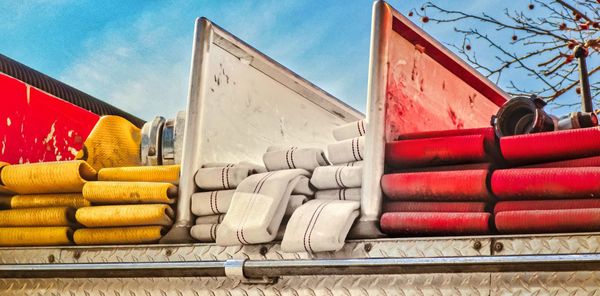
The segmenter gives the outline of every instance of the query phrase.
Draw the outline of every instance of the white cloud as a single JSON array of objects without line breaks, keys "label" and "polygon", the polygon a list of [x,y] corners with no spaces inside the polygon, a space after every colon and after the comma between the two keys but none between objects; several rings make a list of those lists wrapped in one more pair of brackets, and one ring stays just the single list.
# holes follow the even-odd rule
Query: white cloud
[{"label": "white cloud", "polygon": [[185,108],[192,36],[176,30],[169,25],[178,20],[179,10],[168,9],[155,12],[147,12],[140,15],[129,24],[110,28],[100,34],[87,40],[87,51],[64,70],[59,79],[126,111],[145,119],[150,119],[157,115],[173,117],[177,111]]},{"label": "white cloud", "polygon": [[[127,23],[111,26],[96,36],[91,37],[86,43],[87,50],[65,69],[59,79],[128,112],[147,120],[157,115],[172,117],[176,112],[185,108],[188,88],[189,63],[191,55],[191,47],[193,20],[196,15],[208,15],[210,19],[213,11],[206,9],[199,13],[190,10],[191,5],[180,4],[153,9],[140,14]],[[317,27],[313,25],[314,19],[308,17],[300,23],[282,27],[289,15],[302,9],[296,1],[268,1],[257,3],[246,2],[236,6],[219,7],[213,20],[218,24],[292,69],[335,94],[349,93],[343,89],[355,89],[355,74],[331,75],[336,70],[332,61],[323,61],[327,56],[309,56],[307,52],[322,44],[333,29],[334,20],[322,20]]]}]

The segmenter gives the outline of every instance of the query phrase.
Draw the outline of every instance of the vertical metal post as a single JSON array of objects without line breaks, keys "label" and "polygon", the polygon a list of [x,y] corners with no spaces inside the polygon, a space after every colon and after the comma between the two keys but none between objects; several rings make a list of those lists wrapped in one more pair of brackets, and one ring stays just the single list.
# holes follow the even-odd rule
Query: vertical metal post
[{"label": "vertical metal post", "polygon": [[194,241],[189,232],[193,222],[193,216],[191,212],[191,196],[194,192],[196,187],[193,176],[200,166],[200,151],[196,151],[200,148],[201,136],[199,130],[201,124],[202,112],[206,112],[206,110],[201,110],[207,87],[206,83],[207,79],[202,79],[208,75],[208,59],[210,46],[212,42],[212,23],[208,20],[204,18],[196,19],[196,26],[194,34],[194,41],[193,45],[194,51],[191,63],[190,86],[186,116],[184,139],[185,145],[182,150],[182,157],[179,187],[179,193],[177,204],[176,220],[170,231],[161,239],[160,243],[186,243]]},{"label": "vertical metal post", "polygon": [[579,69],[580,83],[582,106],[582,112],[593,112],[593,106],[590,87],[586,61],[587,55],[585,48],[582,45],[578,45],[574,50],[574,57],[578,59],[579,63]]},{"label": "vertical metal post", "polygon": [[350,233],[351,237],[370,238],[384,236],[379,229],[379,220],[382,204],[382,192],[380,186],[380,179],[384,172],[385,134],[385,109],[387,76],[388,43],[392,22],[392,15],[390,7],[383,1],[376,1],[373,6],[373,16],[371,36],[368,86],[367,103],[367,118],[369,129],[365,136],[366,141],[364,170],[361,194],[361,214],[359,220]]}]

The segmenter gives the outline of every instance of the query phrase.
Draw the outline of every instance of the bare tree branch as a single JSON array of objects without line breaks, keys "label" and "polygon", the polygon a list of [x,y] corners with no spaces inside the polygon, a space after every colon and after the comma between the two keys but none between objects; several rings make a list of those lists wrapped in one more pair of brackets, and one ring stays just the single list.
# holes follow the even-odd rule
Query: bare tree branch
[{"label": "bare tree branch", "polygon": [[[596,58],[600,55],[600,5],[597,0],[532,0],[523,9],[514,11],[504,10],[494,14],[484,12],[478,13],[470,13],[455,9],[448,9],[428,1],[419,9],[413,9],[409,15],[417,14],[423,22],[430,22],[434,24],[454,24],[454,31],[463,36],[461,44],[447,44],[462,56],[476,69],[486,76],[507,89],[509,93],[519,94],[533,93],[551,103],[579,85],[578,65],[572,51],[578,45],[584,46],[588,53],[588,66],[593,69],[589,72],[591,93],[594,97],[600,94],[600,82],[596,79],[599,75],[600,60]],[[560,106],[572,105],[561,100]],[[573,105],[581,103],[578,98]],[[503,38],[498,38],[506,34],[511,34]]]}]

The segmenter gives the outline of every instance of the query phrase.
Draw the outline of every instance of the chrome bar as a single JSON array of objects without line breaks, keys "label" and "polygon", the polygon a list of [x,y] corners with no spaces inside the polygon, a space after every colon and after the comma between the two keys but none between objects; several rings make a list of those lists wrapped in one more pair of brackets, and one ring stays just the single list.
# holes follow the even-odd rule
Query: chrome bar
[{"label": "chrome bar", "polygon": [[244,273],[246,277],[251,278],[258,276],[267,277],[321,275],[360,275],[406,274],[441,273],[467,273],[500,272],[581,271],[595,271],[600,270],[600,254],[581,254],[579,255],[545,255],[454,257],[406,258],[337,259],[327,260],[292,260],[270,261],[247,261],[244,266]]},{"label": "chrome bar", "polygon": [[198,261],[196,262],[142,262],[120,263],[75,263],[41,264],[20,264],[0,265],[0,278],[112,278],[153,277],[225,277],[224,261]]},{"label": "chrome bar", "polygon": [[[332,259],[306,260],[245,260],[242,265],[242,272],[236,275],[251,279],[277,278],[281,276],[336,275],[371,275],[394,274],[451,273],[519,272],[600,271],[600,254],[570,254],[568,255],[542,255],[496,256],[448,257],[408,258]],[[241,260],[222,261],[164,262],[106,263],[11,264],[0,265],[0,277],[5,278],[93,278],[116,277],[222,277],[227,276],[226,267]]]}]

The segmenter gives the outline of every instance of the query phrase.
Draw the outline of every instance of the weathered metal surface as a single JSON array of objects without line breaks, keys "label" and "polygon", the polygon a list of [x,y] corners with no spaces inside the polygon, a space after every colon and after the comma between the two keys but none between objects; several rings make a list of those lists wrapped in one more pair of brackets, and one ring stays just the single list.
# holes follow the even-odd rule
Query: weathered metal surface
[{"label": "weathered metal surface", "polygon": [[391,27],[393,32],[389,34],[388,47],[388,69],[386,85],[386,110],[385,114],[386,128],[386,138],[388,142],[396,139],[398,135],[406,133],[439,130],[472,128],[489,126],[491,117],[505,101],[509,97],[502,91],[407,19],[394,10]]},{"label": "weathered metal surface", "polygon": [[[274,285],[249,285],[227,278],[142,278],[120,279],[0,279],[0,294],[5,295],[530,295],[599,295],[600,272],[573,272],[486,273],[466,274],[379,275],[363,276],[313,276],[283,277]],[[224,260],[232,258],[258,260],[326,258],[370,258],[464,256],[474,256],[496,254],[500,255],[521,254],[573,254],[597,252],[600,244],[600,234],[585,234],[505,237],[495,236],[445,238],[412,238],[351,241],[340,252],[311,255],[304,253],[281,253],[277,244],[225,248],[210,244],[178,245],[161,246],[157,245],[133,246],[24,248],[17,250],[4,248],[0,249],[0,259],[2,264],[19,263],[44,263],[174,261],[199,260]],[[498,242],[502,243],[502,248],[496,247]]]},{"label": "weathered metal surface", "polygon": [[125,295],[133,296],[166,295],[285,295],[435,295],[489,295],[490,279],[489,274],[471,274],[466,276],[451,274],[447,275],[414,275],[372,276],[342,276],[320,277],[315,276],[293,277],[283,277],[275,285],[252,285],[242,284],[241,281],[224,278],[145,278],[120,279],[50,279],[20,280],[0,279],[0,290],[3,295]]},{"label": "weathered metal surface", "polygon": [[600,295],[600,272],[592,272],[582,271],[580,272],[540,272],[532,273],[513,273],[491,274],[491,284],[490,295]]},{"label": "weathered metal surface", "polygon": [[268,146],[275,145],[314,146],[324,148],[326,144],[333,142],[332,130],[337,126],[363,118],[362,114],[271,59],[206,19],[197,19],[187,111],[178,205],[177,222],[171,231],[163,238],[163,242],[178,243],[194,241],[189,235],[189,228],[193,222],[189,200],[196,187],[193,181],[194,174],[204,163],[249,161],[262,164],[262,157]]},{"label": "weathered metal surface", "polygon": [[313,276],[299,277],[282,277],[275,285],[247,285],[238,280],[223,278],[138,278],[116,279],[31,279],[26,280],[0,279],[0,290],[3,295],[103,295],[117,295],[142,296],[158,295],[163,296],[174,295],[178,296],[187,295],[357,295],[600,295],[600,272],[562,272],[560,273],[530,273],[478,274],[461,275],[457,274],[435,275],[344,276],[320,277]]},{"label": "weathered metal surface", "polygon": [[69,279],[0,279],[0,290],[3,295],[127,295],[131,296],[170,295],[311,295],[600,295],[600,272],[561,272],[553,273],[457,274],[399,275],[374,276],[282,277],[275,285],[249,285],[227,278],[155,278]]},{"label": "weathered metal surface", "polygon": [[436,239],[394,239],[349,241],[341,251],[310,254],[305,252],[297,253],[282,253],[279,244],[252,245],[225,247],[212,244],[119,246],[77,247],[24,248],[20,249],[0,248],[0,264],[25,263],[48,263],[48,257],[52,255],[54,259],[50,263],[105,262],[150,262],[243,259],[259,260],[306,259],[380,258],[385,257],[424,257],[447,256],[467,256],[490,255],[489,239],[476,238]]},{"label": "weathered metal surface", "polygon": [[567,234],[527,236],[527,235],[509,237],[503,236],[495,239],[491,244],[500,250],[493,253],[501,255],[545,254],[589,253],[600,253],[600,235],[593,233],[589,234],[583,233],[581,234]]},{"label": "weathered metal surface", "polygon": [[0,73],[0,101],[3,105],[0,109],[0,161],[16,164],[20,163],[46,161],[68,160],[73,159],[97,121],[99,116],[91,112],[53,96],[4,74]]},{"label": "weathered metal surface", "polygon": [[[135,125],[139,127],[143,126],[144,121],[113,106],[75,88],[51,77],[35,70],[8,57],[0,54],[0,72],[14,78],[53,96],[89,111],[95,114],[102,115],[116,115],[124,118],[131,122]],[[0,96],[4,90],[0,89]]]},{"label": "weathered metal surface", "polygon": [[363,180],[360,221],[378,221],[381,210],[382,194],[379,181],[384,171],[384,144],[397,139],[399,135],[414,132],[482,127],[489,126],[491,117],[509,96],[409,20],[383,1],[375,1],[373,9],[373,13],[367,116],[369,123],[369,132],[366,136],[365,173]]}]

